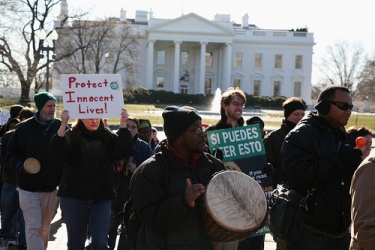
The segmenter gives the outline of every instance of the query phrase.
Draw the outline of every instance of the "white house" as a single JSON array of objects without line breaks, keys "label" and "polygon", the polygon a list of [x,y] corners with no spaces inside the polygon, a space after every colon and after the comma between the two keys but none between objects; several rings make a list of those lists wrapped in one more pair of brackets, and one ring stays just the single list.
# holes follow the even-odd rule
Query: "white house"
[{"label": "white house", "polygon": [[[262,29],[254,25],[249,24],[249,16],[245,14],[240,25],[230,21],[230,15],[217,14],[212,21],[193,13],[186,14],[174,19],[167,19],[153,18],[153,13],[148,11],[136,11],[135,18],[128,18],[125,10],[121,10],[118,21],[130,23],[144,38],[141,43],[139,68],[138,69],[138,85],[148,89],[161,89],[177,93],[196,94],[214,94],[217,88],[224,90],[230,87],[238,87],[250,94],[260,96],[297,96],[305,100],[307,104],[311,104],[311,88],[312,60],[314,41],[313,33],[305,31],[297,31]],[[62,1],[62,9],[68,10],[66,1]]]}]

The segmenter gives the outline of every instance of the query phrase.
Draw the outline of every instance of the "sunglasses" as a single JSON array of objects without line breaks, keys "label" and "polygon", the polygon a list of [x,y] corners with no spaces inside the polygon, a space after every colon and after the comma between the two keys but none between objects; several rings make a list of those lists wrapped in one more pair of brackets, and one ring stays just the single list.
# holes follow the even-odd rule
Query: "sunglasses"
[{"label": "sunglasses", "polygon": [[336,106],[341,110],[346,111],[350,109],[351,110],[353,109],[354,105],[344,102],[332,101],[328,101],[332,104]]}]

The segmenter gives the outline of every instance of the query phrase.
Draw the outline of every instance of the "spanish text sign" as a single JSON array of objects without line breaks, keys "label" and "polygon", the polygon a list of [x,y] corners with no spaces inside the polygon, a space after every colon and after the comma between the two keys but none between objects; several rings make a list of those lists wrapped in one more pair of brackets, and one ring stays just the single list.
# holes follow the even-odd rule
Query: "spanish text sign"
[{"label": "spanish text sign", "polygon": [[219,148],[222,150],[225,161],[236,159],[245,158],[265,154],[265,152],[259,127],[259,126],[250,125],[250,126],[239,127],[228,129],[209,131],[207,131],[208,141],[209,145],[211,149]]},{"label": "spanish text sign", "polygon": [[121,78],[120,74],[63,74],[61,77],[61,82],[63,93],[63,97],[64,109],[68,110],[70,118],[120,118],[121,110],[124,106]]}]

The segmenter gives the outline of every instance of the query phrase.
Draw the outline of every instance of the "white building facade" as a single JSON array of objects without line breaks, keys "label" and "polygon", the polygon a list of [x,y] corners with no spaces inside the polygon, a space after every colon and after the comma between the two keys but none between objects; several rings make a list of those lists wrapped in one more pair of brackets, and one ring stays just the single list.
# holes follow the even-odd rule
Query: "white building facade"
[{"label": "white building facade", "polygon": [[[309,104],[311,103],[311,86],[312,60],[314,40],[312,33],[281,30],[263,30],[248,24],[248,16],[244,15],[241,27],[232,23],[229,15],[216,15],[214,20],[210,21],[193,13],[187,14],[175,19],[157,19],[152,17],[147,20],[137,20],[137,14],[143,17],[150,13],[138,11],[133,24],[138,26],[140,32],[144,32],[145,39],[142,43],[140,60],[139,77],[140,84],[147,89],[161,89],[177,93],[196,94],[214,94],[217,88],[224,90],[230,87],[239,87],[248,94],[260,96],[283,96],[287,97],[296,96],[300,97]],[[146,23],[143,30],[138,23]]]},{"label": "white building facade", "polygon": [[[311,104],[311,88],[312,60],[314,41],[313,33],[296,31],[260,29],[254,25],[249,25],[249,18],[247,14],[243,17],[242,24],[236,24],[230,21],[230,15],[216,15],[212,21],[206,19],[194,13],[186,14],[174,19],[165,19],[153,18],[153,13],[146,11],[137,11],[134,19],[127,19],[126,11],[121,10],[119,21],[130,23],[143,37],[140,50],[138,74],[138,83],[135,87],[141,86],[147,89],[171,91],[176,93],[213,95],[218,87],[223,91],[230,87],[238,87],[248,94],[258,96],[270,96],[301,97],[307,104]],[[123,77],[127,77],[124,72]]]}]

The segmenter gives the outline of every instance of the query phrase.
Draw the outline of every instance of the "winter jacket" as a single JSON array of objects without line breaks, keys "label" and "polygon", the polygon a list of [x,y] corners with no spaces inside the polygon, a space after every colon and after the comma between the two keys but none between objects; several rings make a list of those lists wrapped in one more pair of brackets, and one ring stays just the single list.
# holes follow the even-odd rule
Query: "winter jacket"
[{"label": "winter jacket", "polygon": [[272,164],[274,169],[272,177],[273,184],[275,188],[278,184],[284,183],[285,179],[285,175],[281,160],[281,147],[285,137],[296,125],[296,123],[291,122],[283,118],[282,124],[280,128],[269,133],[265,137],[263,141],[267,157],[268,162]]},{"label": "winter jacket", "polygon": [[286,173],[287,181],[292,189],[296,190],[303,194],[312,189],[316,189],[313,194],[307,201],[308,209],[305,221],[305,227],[311,231],[324,233],[333,236],[342,236],[348,233],[348,229],[350,224],[350,200],[349,189],[351,177],[361,161],[358,151],[353,149],[348,142],[348,137],[344,128],[336,129],[330,126],[329,122],[323,118],[318,116],[316,112],[312,111],[304,118],[297,125],[286,137],[283,144],[281,156]]},{"label": "winter jacket", "polygon": [[[231,128],[232,128],[232,125],[227,123],[222,119],[220,120],[215,124],[211,126],[207,129],[207,131],[216,130]],[[244,125],[244,119],[241,117],[237,122],[237,126],[241,127],[242,126]]]},{"label": "winter jacket", "polygon": [[351,213],[352,220],[351,231],[351,237],[350,250],[367,250],[374,249],[375,243],[375,236],[374,232],[375,220],[375,210],[374,206],[375,196],[375,151],[371,151],[373,152],[366,158],[355,172],[353,176],[350,189],[350,193],[352,198]]},{"label": "winter jacket", "polygon": [[[55,119],[49,122],[39,122],[37,119],[39,112],[37,112],[34,117],[20,123],[17,127],[14,133],[10,139],[7,148],[7,154],[10,164],[17,169],[18,179],[18,184],[21,189],[32,192],[51,192],[55,190],[60,181],[62,170],[62,162],[54,160],[50,158],[51,150],[49,146],[53,136],[59,129],[61,121],[57,119]],[[23,163],[28,157],[36,158],[39,162],[41,167],[39,172],[35,174],[27,174],[23,168]]]},{"label": "winter jacket", "polygon": [[161,144],[161,153],[165,160],[157,157],[148,158],[135,172],[131,180],[131,196],[136,210],[143,225],[138,235],[137,250],[155,249],[182,250],[187,249],[208,250],[213,249],[210,239],[202,223],[202,196],[196,200],[195,207],[190,208],[185,201],[186,179],[189,178],[193,184],[201,183],[206,187],[214,173],[226,169],[221,161],[206,153],[201,153],[200,158],[196,160],[196,169],[179,159],[175,154],[171,152],[164,140]]},{"label": "winter jacket", "polygon": [[[116,161],[126,158],[132,151],[133,144],[132,143],[131,135],[127,128],[119,128],[118,135],[113,133],[101,126],[97,131],[91,132],[84,129],[81,125],[67,131],[65,136],[61,137],[56,134],[51,141],[51,145],[52,157],[64,161],[63,173],[58,192],[58,196],[69,197],[86,200],[112,199],[115,197],[114,184],[114,168]],[[82,137],[76,144],[73,135],[75,129],[80,130],[80,135],[75,134],[75,137]]]},{"label": "winter jacket", "polygon": [[15,130],[10,130],[12,131],[7,131],[1,138],[1,156],[0,160],[1,170],[1,180],[3,183],[5,182],[13,184],[17,184],[16,171],[15,167],[10,164],[7,158],[6,149],[7,149],[7,145],[9,141]]}]

